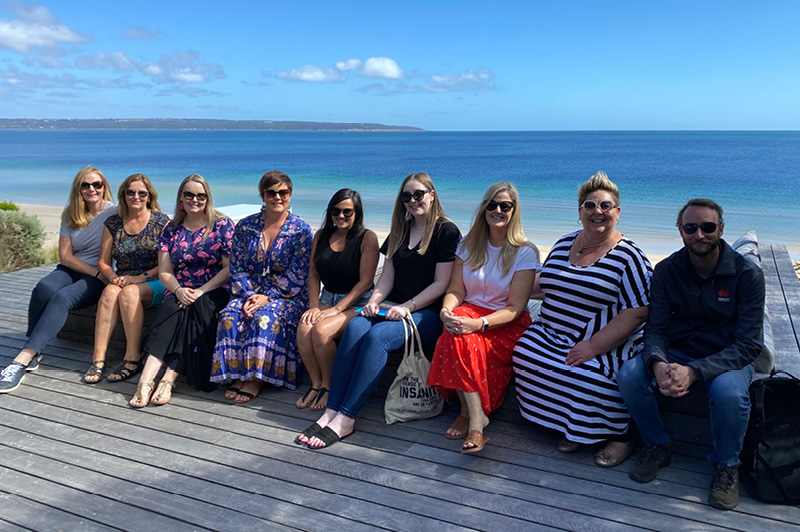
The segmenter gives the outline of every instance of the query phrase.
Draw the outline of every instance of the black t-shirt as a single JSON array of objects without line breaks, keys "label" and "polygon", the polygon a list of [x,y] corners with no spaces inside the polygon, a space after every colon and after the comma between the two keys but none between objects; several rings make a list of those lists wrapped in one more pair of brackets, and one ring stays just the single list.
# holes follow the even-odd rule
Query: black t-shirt
[{"label": "black t-shirt", "polygon": [[[453,222],[443,219],[438,220],[426,253],[422,255],[418,254],[419,243],[412,250],[408,247],[410,231],[406,230],[406,234],[399,248],[392,257],[395,272],[393,289],[386,299],[391,302],[402,303],[412,299],[430,285],[435,280],[435,270],[438,263],[455,261],[457,247],[461,237],[459,229]],[[426,307],[438,312],[441,306],[444,295]],[[388,237],[379,250],[385,255],[388,248]]]},{"label": "black t-shirt", "polygon": [[315,265],[321,281],[325,289],[334,294],[348,294],[360,280],[361,247],[364,236],[367,231],[363,230],[342,252],[335,252],[330,247],[329,242],[317,242],[319,258]]}]

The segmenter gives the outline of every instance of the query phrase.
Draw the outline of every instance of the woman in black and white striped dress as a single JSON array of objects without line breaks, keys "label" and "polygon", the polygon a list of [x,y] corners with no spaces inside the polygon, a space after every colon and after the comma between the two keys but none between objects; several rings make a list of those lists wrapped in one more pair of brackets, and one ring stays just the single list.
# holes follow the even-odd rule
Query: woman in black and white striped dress
[{"label": "woman in black and white striped dress", "polygon": [[615,374],[625,361],[637,354],[643,346],[642,326],[647,317],[652,267],[643,252],[615,229],[621,211],[618,188],[603,172],[599,172],[578,188],[579,216],[583,229],[564,236],[553,247],[534,288],[534,293],[544,293],[540,317],[530,326],[517,343],[513,357],[517,395],[522,416],[535,423],[561,432],[564,436],[557,448],[562,452],[574,452],[583,444],[609,442],[594,457],[598,465],[611,468],[622,462],[632,450],[627,431],[630,418],[616,385]]}]

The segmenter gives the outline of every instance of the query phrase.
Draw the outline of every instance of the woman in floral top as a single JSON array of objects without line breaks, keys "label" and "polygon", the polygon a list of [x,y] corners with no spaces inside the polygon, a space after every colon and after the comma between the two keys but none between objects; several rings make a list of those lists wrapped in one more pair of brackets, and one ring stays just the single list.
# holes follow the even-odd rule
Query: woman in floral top
[{"label": "woman in floral top", "polygon": [[[140,349],[145,308],[159,305],[163,299],[164,287],[158,279],[157,246],[164,226],[169,222],[169,218],[161,212],[157,199],[158,195],[146,175],[134,174],[124,180],[118,191],[119,208],[117,214],[108,218],[104,224],[98,268],[103,276],[109,281],[98,303],[95,324],[95,345],[92,364],[82,380],[91,385],[102,380],[107,348],[114,328],[121,314],[126,337],[126,351],[123,361],[107,379],[111,382],[118,382],[126,380],[141,370]],[[112,261],[116,261],[116,273],[112,268]]]},{"label": "woman in floral top", "polygon": [[299,358],[296,343],[296,330],[301,316],[308,306],[307,282],[312,234],[309,224],[287,210],[293,188],[291,179],[281,172],[273,171],[264,174],[258,186],[264,205],[262,212],[246,217],[237,224],[231,259],[231,289],[232,299],[220,316],[211,377],[212,382],[239,381],[227,390],[225,397],[239,403],[251,401],[260,391],[264,381],[295,390],[299,371]]},{"label": "woman in floral top", "polygon": [[[232,221],[214,209],[209,186],[204,177],[194,174],[185,178],[179,187],[174,219],[163,231],[158,248],[159,278],[169,292],[149,328],[143,344],[143,352],[149,356],[142,373],[136,393],[130,402],[131,406],[141,408],[151,402],[162,405],[169,401],[178,374],[186,375],[187,383],[197,388],[209,391],[215,387],[208,382],[214,341],[214,327],[218,313],[226,304],[229,298],[226,286],[229,276],[229,259],[234,226]],[[163,365],[168,366],[156,390],[154,380]]]}]

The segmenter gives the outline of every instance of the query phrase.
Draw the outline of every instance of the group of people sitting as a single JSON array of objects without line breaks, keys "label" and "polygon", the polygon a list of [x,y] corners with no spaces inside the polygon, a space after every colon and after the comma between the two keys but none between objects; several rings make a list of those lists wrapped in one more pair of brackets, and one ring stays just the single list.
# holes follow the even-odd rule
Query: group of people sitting
[{"label": "group of people sitting", "polygon": [[[631,416],[645,444],[628,472],[635,481],[648,482],[670,461],[670,439],[658,414],[655,392],[675,398],[689,393],[693,382],[702,383],[709,398],[714,448],[709,458],[716,468],[708,502],[728,510],[738,503],[737,467],[749,413],[748,386],[762,345],[764,276],[723,241],[722,208],[709,199],[691,199],[679,212],[676,224],[685,246],[653,269],[644,252],[615,228],[621,212],[619,189],[600,171],[578,188],[579,229],[558,239],[542,265],[538,249],[524,235],[518,192],[511,182],[492,183],[482,197],[466,237],[447,217],[430,176],[420,172],[405,177],[396,198],[388,237],[380,246],[376,234],[364,227],[362,202],[357,191],[342,188],[331,198],[317,234],[290,210],[292,179],[277,170],[264,174],[258,185],[263,209],[235,224],[214,208],[209,184],[199,175],[189,175],[179,187],[172,220],[159,210],[158,195],[146,175],[133,174],[122,182],[115,207],[106,178],[97,168],[86,167],[76,175],[64,214],[59,245],[60,265],[38,283],[31,297],[26,345],[0,375],[0,393],[13,391],[40,363],[42,351],[64,325],[69,310],[97,304],[94,354],[83,382],[122,382],[141,372],[131,407],[169,403],[178,374],[191,386],[208,391],[226,382],[225,398],[241,404],[255,399],[265,382],[295,390],[304,367],[312,384],[295,406],[322,412],[320,418],[294,439],[309,449],[323,449],[352,434],[357,415],[376,388],[390,353],[403,347],[406,335],[403,319],[413,321],[425,346],[435,346],[427,381],[461,409],[444,437],[462,441],[461,453],[480,452],[488,441],[489,415],[502,404],[513,374],[521,416],[562,434],[557,450],[567,453],[602,442],[594,461],[601,467],[616,467],[632,453]],[[123,362],[108,374],[104,361],[113,328],[121,317],[127,341]],[[530,298],[543,299],[538,317],[533,322],[527,307]],[[142,338],[145,308],[159,307]],[[385,255],[382,271],[373,285],[380,254]]]}]

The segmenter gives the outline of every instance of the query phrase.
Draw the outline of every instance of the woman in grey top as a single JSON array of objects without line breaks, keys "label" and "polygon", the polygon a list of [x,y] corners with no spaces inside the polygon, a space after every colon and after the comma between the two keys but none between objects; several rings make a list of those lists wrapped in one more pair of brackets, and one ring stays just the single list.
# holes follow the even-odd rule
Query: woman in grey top
[{"label": "woman in grey top", "polygon": [[102,232],[105,220],[116,212],[107,180],[99,169],[88,166],[81,169],[74,178],[68,203],[63,212],[59,243],[59,263],[55,270],[40,280],[34,289],[30,301],[27,333],[28,339],[23,348],[11,363],[0,372],[0,393],[9,393],[17,388],[27,372],[36,370],[41,360],[41,352],[62,328],[70,310],[87,307],[96,303],[104,288],[106,282],[98,269],[98,261]]}]

